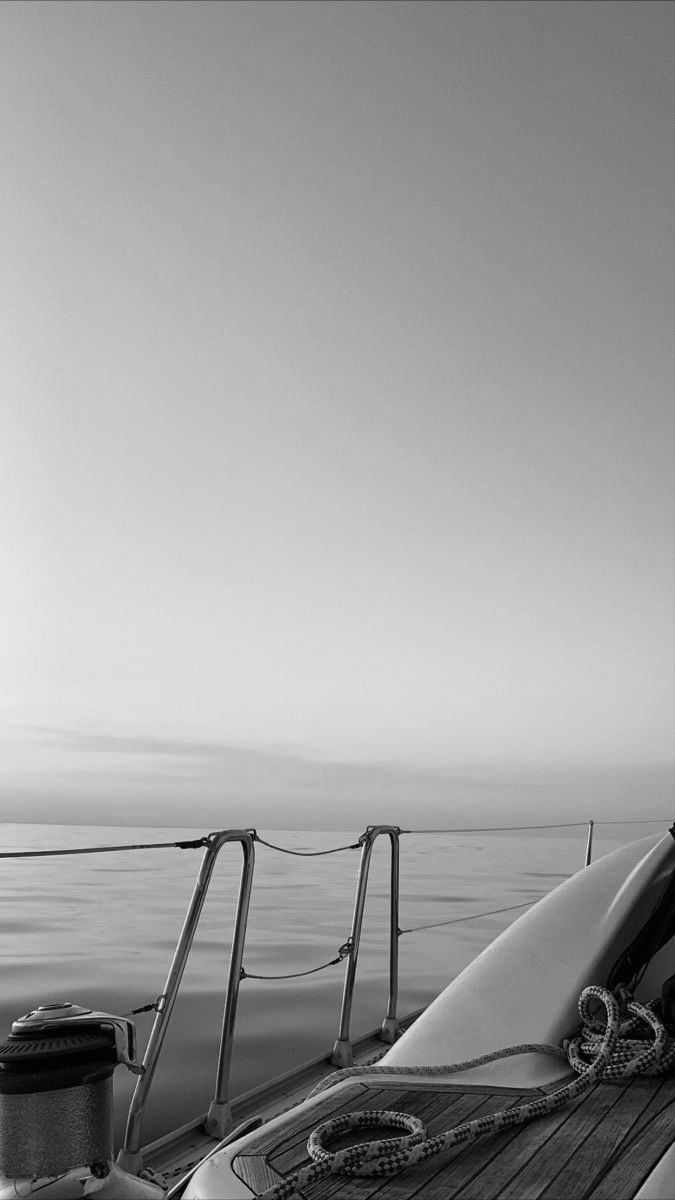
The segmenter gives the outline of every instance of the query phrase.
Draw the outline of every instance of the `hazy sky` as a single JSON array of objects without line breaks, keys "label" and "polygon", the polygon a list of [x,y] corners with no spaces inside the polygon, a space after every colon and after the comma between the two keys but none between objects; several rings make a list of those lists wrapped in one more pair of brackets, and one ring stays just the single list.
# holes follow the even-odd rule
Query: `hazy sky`
[{"label": "hazy sky", "polygon": [[[673,11],[669,3],[273,3],[4,3],[0,8],[0,530],[2,553],[0,814],[56,817],[118,796],[143,819],[162,815],[159,797],[170,792],[179,824],[217,797],[266,795],[269,820],[317,811],[347,777],[362,787],[413,788],[422,766],[454,780],[521,779],[563,770],[662,772],[673,762],[674,520]],[[297,779],[313,778],[308,800]]]}]

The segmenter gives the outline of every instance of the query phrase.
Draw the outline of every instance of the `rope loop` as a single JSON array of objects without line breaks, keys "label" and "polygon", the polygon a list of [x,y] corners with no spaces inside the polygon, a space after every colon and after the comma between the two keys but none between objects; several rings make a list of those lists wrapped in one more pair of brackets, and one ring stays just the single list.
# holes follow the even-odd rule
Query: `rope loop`
[{"label": "rope loop", "polygon": [[[314,1161],[326,1165],[330,1170],[352,1176],[381,1175],[381,1160],[383,1153],[390,1154],[395,1151],[408,1150],[424,1141],[426,1137],[426,1128],[420,1119],[409,1114],[384,1110],[365,1110],[357,1113],[347,1114],[322,1123],[311,1134],[308,1143],[308,1153]],[[361,1143],[337,1152],[326,1150],[325,1141],[358,1128],[399,1128],[407,1131],[407,1136]]]},{"label": "rope loop", "polygon": [[[623,987],[616,1003],[618,1030],[616,1042],[606,1067],[605,1077],[609,1081],[640,1075],[660,1075],[668,1072],[675,1062],[675,1041],[655,1012],[657,1001],[650,1001],[646,1006],[634,1000],[626,1000],[627,990]],[[610,1018],[603,1022],[597,1011],[591,1011],[590,1001],[606,990],[598,988],[586,988],[579,999],[579,1012],[583,1023],[582,1034],[570,1039],[567,1051],[570,1064],[578,1074],[583,1073],[596,1058]],[[624,1005],[627,1019],[620,1021],[621,1009]],[[645,1025],[650,1033],[645,1036]]]}]

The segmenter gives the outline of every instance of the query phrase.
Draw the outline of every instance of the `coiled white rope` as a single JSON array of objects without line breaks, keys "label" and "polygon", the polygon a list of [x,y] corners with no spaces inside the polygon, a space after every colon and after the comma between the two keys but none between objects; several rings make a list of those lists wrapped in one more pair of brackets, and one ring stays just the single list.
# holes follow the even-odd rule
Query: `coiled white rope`
[{"label": "coiled white rope", "polygon": [[[544,1052],[569,1061],[579,1077],[554,1092],[518,1107],[506,1109],[472,1120],[428,1139],[423,1122],[407,1114],[378,1110],[352,1112],[319,1125],[311,1134],[307,1148],[313,1163],[257,1195],[256,1200],[292,1200],[304,1189],[332,1174],[384,1177],[433,1157],[454,1146],[555,1112],[602,1079],[612,1081],[636,1075],[664,1075],[675,1062],[675,1043],[654,1011],[655,1001],[646,1006],[631,1000],[626,1007],[632,1018],[622,1022],[617,998],[605,988],[593,985],[582,990],[578,1005],[583,1026],[581,1034],[560,1047],[542,1043],[519,1044],[459,1063],[430,1067],[352,1067],[334,1073],[321,1082],[307,1098],[315,1096],[338,1081],[360,1075],[376,1076],[416,1075],[445,1076],[503,1058],[528,1053]],[[376,1127],[407,1129],[408,1136],[368,1141],[333,1153],[325,1148],[325,1141],[349,1130]],[[601,1002],[606,1012],[604,1020],[589,1007],[594,999]],[[644,1023],[651,1029],[647,1038],[634,1036]]]}]

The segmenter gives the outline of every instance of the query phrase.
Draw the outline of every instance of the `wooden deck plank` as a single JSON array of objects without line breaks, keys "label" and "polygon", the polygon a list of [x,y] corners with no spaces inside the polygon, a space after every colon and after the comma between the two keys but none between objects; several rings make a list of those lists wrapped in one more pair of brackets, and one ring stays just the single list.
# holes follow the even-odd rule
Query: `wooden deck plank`
[{"label": "wooden deck plank", "polygon": [[656,1114],[675,1101],[675,1076],[662,1077],[660,1081],[656,1079],[649,1079],[635,1080],[632,1086],[635,1089],[647,1089],[650,1094],[648,1102],[631,1128],[627,1132],[629,1139],[641,1135],[643,1129],[653,1118]]},{"label": "wooden deck plank", "polygon": [[[495,1085],[477,1084],[462,1085],[454,1082],[455,1077],[431,1076],[417,1079],[406,1077],[404,1082],[406,1089],[448,1094],[455,1093],[462,1095],[470,1094],[485,1095],[495,1095]],[[400,1077],[383,1075],[366,1082],[366,1086],[376,1086],[384,1089],[389,1088],[400,1088],[402,1084]],[[499,1095],[523,1095],[523,1088],[499,1087]],[[539,1089],[532,1089],[530,1095],[534,1098],[539,1098],[544,1093]]]},{"label": "wooden deck plank", "polygon": [[282,1181],[283,1176],[273,1170],[263,1155],[251,1155],[243,1154],[237,1157],[237,1175],[256,1195],[270,1187]]},{"label": "wooden deck plank", "polygon": [[[588,1135],[594,1132],[618,1099],[623,1089],[608,1085],[598,1084],[580,1098],[580,1103],[571,1111],[567,1121],[557,1129],[542,1146],[540,1151],[501,1191],[499,1200],[537,1200],[548,1187],[551,1182],[556,1180],[574,1155],[579,1153],[580,1147]],[[524,1137],[528,1137],[529,1127],[525,1127],[522,1132]]]},{"label": "wooden deck plank", "polygon": [[[445,1200],[472,1180],[492,1159],[506,1148],[520,1132],[520,1128],[516,1127],[485,1136],[474,1142],[457,1147],[457,1152],[451,1150],[453,1161],[451,1169],[447,1169],[449,1154],[444,1154],[436,1160],[435,1173],[429,1181],[409,1193],[416,1200]],[[530,1098],[522,1095],[510,1096],[496,1095],[490,1098],[478,1115],[486,1115],[523,1104]],[[430,1166],[434,1165],[431,1159]]]},{"label": "wooden deck plank", "polygon": [[[624,1086],[620,1097],[581,1146],[565,1170],[565,1182],[574,1195],[585,1196],[592,1192],[596,1182],[600,1182],[616,1160],[623,1157],[632,1139],[636,1136],[640,1137],[644,1124],[670,1104],[675,1097],[675,1081],[670,1082],[663,1079],[636,1078]],[[542,1195],[542,1200],[556,1200],[556,1186],[552,1183]]]},{"label": "wooden deck plank", "polygon": [[[573,1152],[568,1158],[564,1166],[564,1185],[570,1195],[581,1197],[586,1194],[595,1179],[606,1171],[608,1161],[613,1153],[625,1143],[627,1133],[637,1120],[649,1097],[631,1085],[631,1080],[620,1084],[600,1084],[580,1107],[582,1116],[586,1121],[586,1135],[576,1127],[575,1119],[571,1119],[561,1132],[560,1139],[570,1136],[573,1146]],[[540,1194],[540,1200],[557,1200],[560,1194],[560,1178],[556,1177]],[[615,1100],[602,1111],[601,1102],[603,1095],[615,1095]]]},{"label": "wooden deck plank", "polygon": [[[675,1138],[675,1080],[669,1078],[658,1090],[654,1089],[652,1097],[626,1138],[610,1160],[602,1178],[596,1179],[585,1195],[593,1200],[622,1200],[633,1195]],[[657,1082],[646,1080],[636,1081],[645,1085]]]},{"label": "wooden deck plank", "polygon": [[[455,1193],[457,1200],[484,1200],[488,1196],[501,1196],[502,1192],[515,1176],[538,1152],[552,1135],[569,1117],[574,1110],[582,1102],[583,1096],[567,1106],[520,1129],[520,1136],[510,1145],[508,1155],[500,1153],[491,1160],[482,1171],[465,1186]],[[527,1136],[523,1135],[527,1128]]]}]

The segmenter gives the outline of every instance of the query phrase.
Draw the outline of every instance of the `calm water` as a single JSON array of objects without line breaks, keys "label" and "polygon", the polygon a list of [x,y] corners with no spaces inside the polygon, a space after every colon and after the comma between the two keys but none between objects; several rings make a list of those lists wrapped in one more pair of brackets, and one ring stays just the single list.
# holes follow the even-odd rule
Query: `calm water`
[{"label": "calm water", "polygon": [[[166,849],[65,858],[2,861],[0,931],[3,987],[0,999],[0,1035],[8,1031],[12,1020],[35,1005],[63,1000],[122,1014],[160,995],[203,851]],[[576,829],[556,834],[404,836],[401,840],[401,925],[402,929],[537,899],[583,865],[586,830]],[[148,1106],[144,1142],[206,1110],[213,1083],[241,853],[236,844],[223,850],[186,971]],[[359,854],[354,850],[328,857],[297,859],[258,845],[244,964],[251,973],[278,974],[307,969],[331,959],[349,935]],[[336,1036],[344,963],[303,979],[280,982],[243,981],[241,985],[232,1076],[232,1096],[331,1048]],[[518,911],[402,936],[400,948],[400,1015],[425,1004],[518,915]],[[353,1036],[380,1025],[387,999],[388,839],[379,839],[373,855],[352,1022]],[[1,849],[45,849],[198,836],[202,830],[1,825]],[[356,840],[359,833],[265,833],[265,837],[294,849],[319,849]],[[595,828],[594,858],[640,836],[661,832],[657,826]],[[118,1139],[134,1079],[120,1067],[115,1074]],[[139,1040],[144,1046],[153,1014],[137,1017]]]}]

